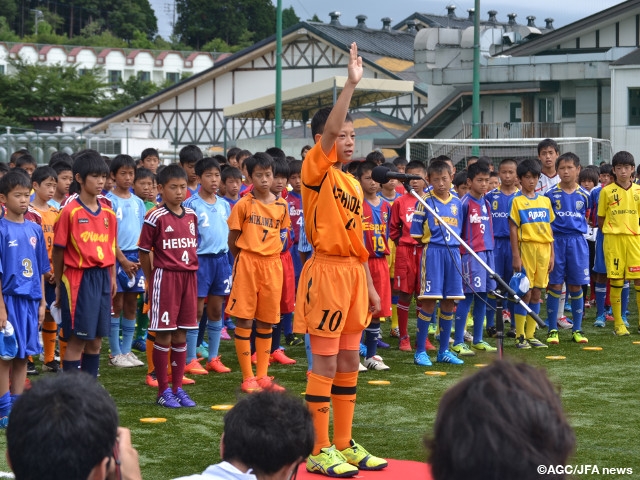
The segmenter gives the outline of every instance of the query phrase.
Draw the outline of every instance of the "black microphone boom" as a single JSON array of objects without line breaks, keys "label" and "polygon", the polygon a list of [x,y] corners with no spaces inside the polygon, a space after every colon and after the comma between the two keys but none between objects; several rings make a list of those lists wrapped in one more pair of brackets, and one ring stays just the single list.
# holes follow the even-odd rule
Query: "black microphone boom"
[{"label": "black microphone boom", "polygon": [[393,172],[387,167],[381,165],[374,168],[371,175],[373,180],[381,184],[386,184],[392,179],[397,179],[406,182],[412,180],[424,180],[424,178],[420,176],[416,175],[409,175],[397,172]]}]

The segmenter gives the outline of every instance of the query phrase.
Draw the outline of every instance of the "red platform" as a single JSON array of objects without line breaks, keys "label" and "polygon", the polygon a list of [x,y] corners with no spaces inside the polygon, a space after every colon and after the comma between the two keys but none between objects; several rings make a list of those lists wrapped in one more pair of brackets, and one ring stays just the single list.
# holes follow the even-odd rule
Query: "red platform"
[{"label": "red platform", "polygon": [[[350,478],[358,479],[381,480],[401,479],[402,480],[432,480],[430,468],[426,463],[402,460],[387,459],[389,466],[380,471],[368,471],[360,470],[358,475]],[[297,480],[318,480],[322,478],[330,478],[316,474],[307,472],[305,466],[305,462],[298,467]]]}]

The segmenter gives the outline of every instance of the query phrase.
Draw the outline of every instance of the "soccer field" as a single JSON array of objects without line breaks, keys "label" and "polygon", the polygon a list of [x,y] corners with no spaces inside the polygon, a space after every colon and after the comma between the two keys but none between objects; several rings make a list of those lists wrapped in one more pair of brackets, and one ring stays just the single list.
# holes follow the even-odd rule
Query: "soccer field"
[{"label": "soccer field", "polygon": [[[600,467],[632,467],[636,476],[640,471],[637,440],[639,388],[636,383],[640,360],[640,336],[637,332],[637,314],[633,294],[630,303],[631,337],[614,337],[610,321],[605,330],[592,327],[595,309],[588,309],[583,329],[589,339],[589,346],[601,346],[603,351],[583,351],[581,345],[570,342],[570,331],[560,330],[560,345],[545,349],[517,351],[511,338],[505,342],[505,357],[544,367],[560,389],[565,409],[577,436],[577,450],[571,463],[596,465]],[[224,362],[233,370],[231,374],[195,376],[196,385],[184,387],[198,404],[197,408],[172,410],[155,406],[156,391],[144,384],[146,368],[117,369],[107,365],[107,343],[105,339],[100,381],[115,399],[119,412],[121,425],[131,428],[133,444],[139,451],[143,477],[147,479],[166,479],[203,471],[208,464],[219,462],[219,443],[224,412],[210,409],[212,405],[234,403],[238,395],[241,378],[232,341],[223,341],[221,347]],[[412,354],[397,350],[397,340],[388,338],[389,323],[381,327],[392,348],[378,351],[392,370],[385,372],[366,372],[359,377],[358,400],[354,422],[354,438],[377,456],[423,461],[426,454],[422,446],[422,436],[431,430],[439,399],[445,390],[464,376],[476,372],[475,364],[490,362],[496,355],[482,352],[466,360],[463,366],[437,365],[427,368],[414,366]],[[291,394],[302,397],[305,387],[306,359],[303,346],[287,348],[287,354],[299,362],[292,366],[273,365],[269,371]],[[167,417],[166,424],[140,424],[140,417]],[[442,370],[448,375],[435,377],[425,375],[426,370]],[[390,385],[370,385],[368,380],[390,380]],[[566,355],[566,360],[547,360],[548,355]],[[4,455],[0,459],[0,471],[8,471]],[[6,448],[4,435],[1,441]]]}]

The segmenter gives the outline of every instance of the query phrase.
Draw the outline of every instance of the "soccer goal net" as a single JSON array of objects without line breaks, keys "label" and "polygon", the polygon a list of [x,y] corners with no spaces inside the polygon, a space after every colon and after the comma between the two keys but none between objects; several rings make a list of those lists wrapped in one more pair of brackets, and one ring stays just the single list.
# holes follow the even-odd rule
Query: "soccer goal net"
[{"label": "soccer goal net", "polygon": [[[427,161],[432,158],[442,155],[449,156],[458,169],[466,167],[468,157],[473,155],[490,157],[496,167],[504,158],[512,158],[517,160],[527,158],[538,158],[537,145],[544,138],[506,138],[502,139],[407,139],[407,159]],[[610,140],[586,137],[553,138],[558,143],[561,153],[573,152],[580,158],[582,165],[598,165],[602,161],[610,162],[613,153]],[[473,153],[476,146],[477,153]]]}]

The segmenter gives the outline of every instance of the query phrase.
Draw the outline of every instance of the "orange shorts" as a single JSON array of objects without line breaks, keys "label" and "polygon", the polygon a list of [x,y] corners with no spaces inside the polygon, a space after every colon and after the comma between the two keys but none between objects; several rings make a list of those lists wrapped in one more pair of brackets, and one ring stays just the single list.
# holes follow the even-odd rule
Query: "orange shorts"
[{"label": "orange shorts", "polygon": [[314,335],[309,335],[311,351],[315,354],[325,356],[330,356],[337,355],[340,350],[345,350],[358,351],[360,346],[361,337],[361,333],[345,334],[344,333],[339,337],[322,337]]},{"label": "orange shorts", "polygon": [[294,331],[322,337],[338,337],[344,334],[361,333],[371,321],[371,314],[369,310],[368,294],[365,269],[357,257],[349,257],[329,256],[316,253],[305,263],[299,280],[294,318]]},{"label": "orange shorts", "polygon": [[245,251],[241,251],[234,262],[232,286],[226,308],[225,313],[240,319],[255,319],[266,323],[277,324],[280,320],[280,302],[282,293],[283,269],[279,254],[271,257],[266,257]]},{"label": "orange shorts", "polygon": [[374,286],[380,298],[381,310],[375,316],[375,318],[382,318],[391,316],[391,287],[389,279],[389,268],[385,257],[381,257],[377,258],[369,258],[368,263]]}]

